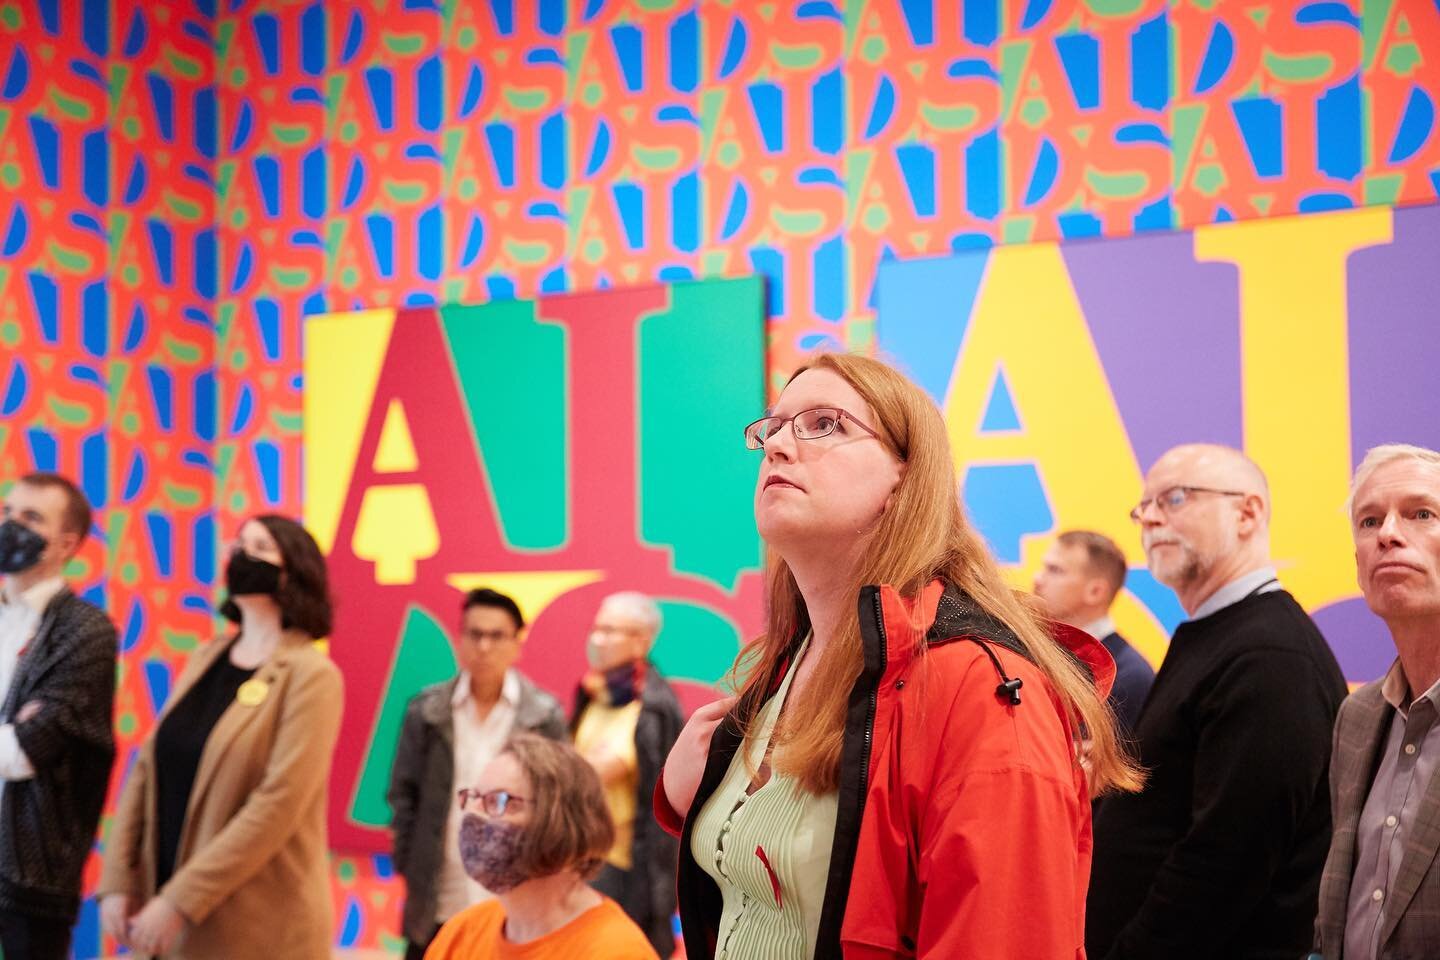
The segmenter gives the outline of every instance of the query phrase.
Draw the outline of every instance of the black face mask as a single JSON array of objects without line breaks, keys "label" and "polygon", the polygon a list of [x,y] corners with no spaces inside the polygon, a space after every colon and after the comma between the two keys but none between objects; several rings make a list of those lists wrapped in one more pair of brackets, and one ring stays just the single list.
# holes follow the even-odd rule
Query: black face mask
[{"label": "black face mask", "polygon": [[13,574],[23,572],[33,567],[38,563],[49,544],[44,537],[13,519],[9,519],[0,524],[0,574]]},{"label": "black face mask", "polygon": [[230,596],[273,595],[279,590],[281,568],[274,564],[252,557],[243,551],[236,551],[230,558],[226,572],[226,585]]}]

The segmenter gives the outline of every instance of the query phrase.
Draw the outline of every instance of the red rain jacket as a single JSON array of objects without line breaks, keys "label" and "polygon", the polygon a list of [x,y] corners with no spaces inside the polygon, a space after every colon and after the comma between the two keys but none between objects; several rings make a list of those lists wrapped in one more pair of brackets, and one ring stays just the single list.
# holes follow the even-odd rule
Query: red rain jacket
[{"label": "red rain jacket", "polygon": [[[949,960],[1084,960],[1084,911],[1091,857],[1091,807],[1085,775],[1075,760],[1073,732],[1046,682],[1013,633],[959,590],[935,581],[916,599],[901,598],[891,587],[864,587],[858,607],[866,663],[849,699],[839,784],[837,825],[815,957],[863,960],[916,957]],[[687,956],[712,958],[722,906],[720,890],[690,855],[691,818],[682,820],[666,801],[662,780],[655,793],[656,816],[668,831],[680,835],[679,902]],[[760,706],[742,702],[716,730],[692,812],[698,812],[722,779],[740,743],[737,715]],[[1054,633],[1090,673],[1103,699],[1114,677],[1114,663],[1099,642],[1075,628],[1054,624]],[[1020,680],[1018,705],[1004,684]]]}]

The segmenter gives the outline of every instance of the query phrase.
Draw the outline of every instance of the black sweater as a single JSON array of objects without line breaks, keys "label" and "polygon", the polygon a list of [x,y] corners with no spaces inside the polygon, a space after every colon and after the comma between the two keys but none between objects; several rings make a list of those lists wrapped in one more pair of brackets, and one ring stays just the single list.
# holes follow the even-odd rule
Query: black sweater
[{"label": "black sweater", "polygon": [[1143,793],[1109,798],[1100,807],[1095,827],[1095,851],[1087,908],[1086,950],[1091,960],[1222,958],[1229,960],[1293,960],[1310,949],[1321,872],[1330,842],[1330,817],[1327,781],[1333,721],[1347,688],[1337,662],[1316,626],[1287,591],[1255,595],[1177,629],[1136,728],[1139,755],[1150,776]]}]

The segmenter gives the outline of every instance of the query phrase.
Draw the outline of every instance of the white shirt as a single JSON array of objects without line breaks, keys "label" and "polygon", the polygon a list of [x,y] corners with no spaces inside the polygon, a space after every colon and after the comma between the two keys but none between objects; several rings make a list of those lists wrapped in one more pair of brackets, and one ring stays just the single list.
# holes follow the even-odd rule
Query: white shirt
[{"label": "white shirt", "polygon": [[1080,628],[1096,639],[1103,639],[1113,633],[1117,632],[1113,618],[1108,614]]},{"label": "white shirt", "polygon": [[454,777],[443,851],[444,855],[436,888],[436,920],[442,923],[472,904],[488,899],[493,895],[465,873],[459,857],[459,834],[462,812],[454,794],[463,788],[473,788],[482,770],[499,752],[511,733],[520,696],[520,682],[512,669],[504,678],[499,699],[483,719],[478,717],[468,677],[461,676],[452,698],[453,750]]},{"label": "white shirt", "polygon": [[1190,615],[1189,620],[1199,620],[1247,598],[1252,594],[1273,592],[1283,589],[1277,578],[1277,572],[1273,567],[1267,566],[1241,576],[1218,589],[1208,598]]},{"label": "white shirt", "polygon": [[[16,593],[13,578],[7,578],[0,590],[0,704],[8,697],[19,659],[33,638],[46,608],[65,585],[63,578],[55,577],[40,582],[21,593]],[[25,780],[34,776],[34,769],[21,747],[16,736],[13,722],[0,724],[0,798],[3,798],[4,782]],[[24,706],[18,703],[17,711]]]}]

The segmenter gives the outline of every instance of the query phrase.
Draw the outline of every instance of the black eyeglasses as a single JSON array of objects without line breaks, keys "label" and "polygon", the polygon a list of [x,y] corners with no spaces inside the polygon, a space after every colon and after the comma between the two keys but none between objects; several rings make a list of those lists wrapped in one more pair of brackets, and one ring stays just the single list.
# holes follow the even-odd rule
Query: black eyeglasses
[{"label": "black eyeglasses", "polygon": [[462,811],[477,801],[486,815],[492,817],[502,817],[509,811],[519,811],[528,802],[528,798],[519,797],[504,790],[481,791],[473,788],[463,788],[457,791],[457,797]]},{"label": "black eyeglasses", "polygon": [[1244,491],[1234,491],[1194,486],[1175,486],[1160,492],[1156,497],[1143,499],[1131,510],[1129,515],[1133,522],[1139,523],[1144,512],[1153,503],[1164,516],[1183,508],[1194,494],[1207,494],[1221,496],[1248,496]]},{"label": "black eyeglasses", "polygon": [[877,440],[882,439],[876,431],[843,409],[832,407],[822,407],[802,411],[790,417],[765,417],[753,422],[746,427],[744,433],[747,448],[754,450],[762,449],[766,441],[780,431],[787,423],[791,425],[796,438],[802,440],[815,440],[831,435],[840,425],[842,420],[848,420]]}]

